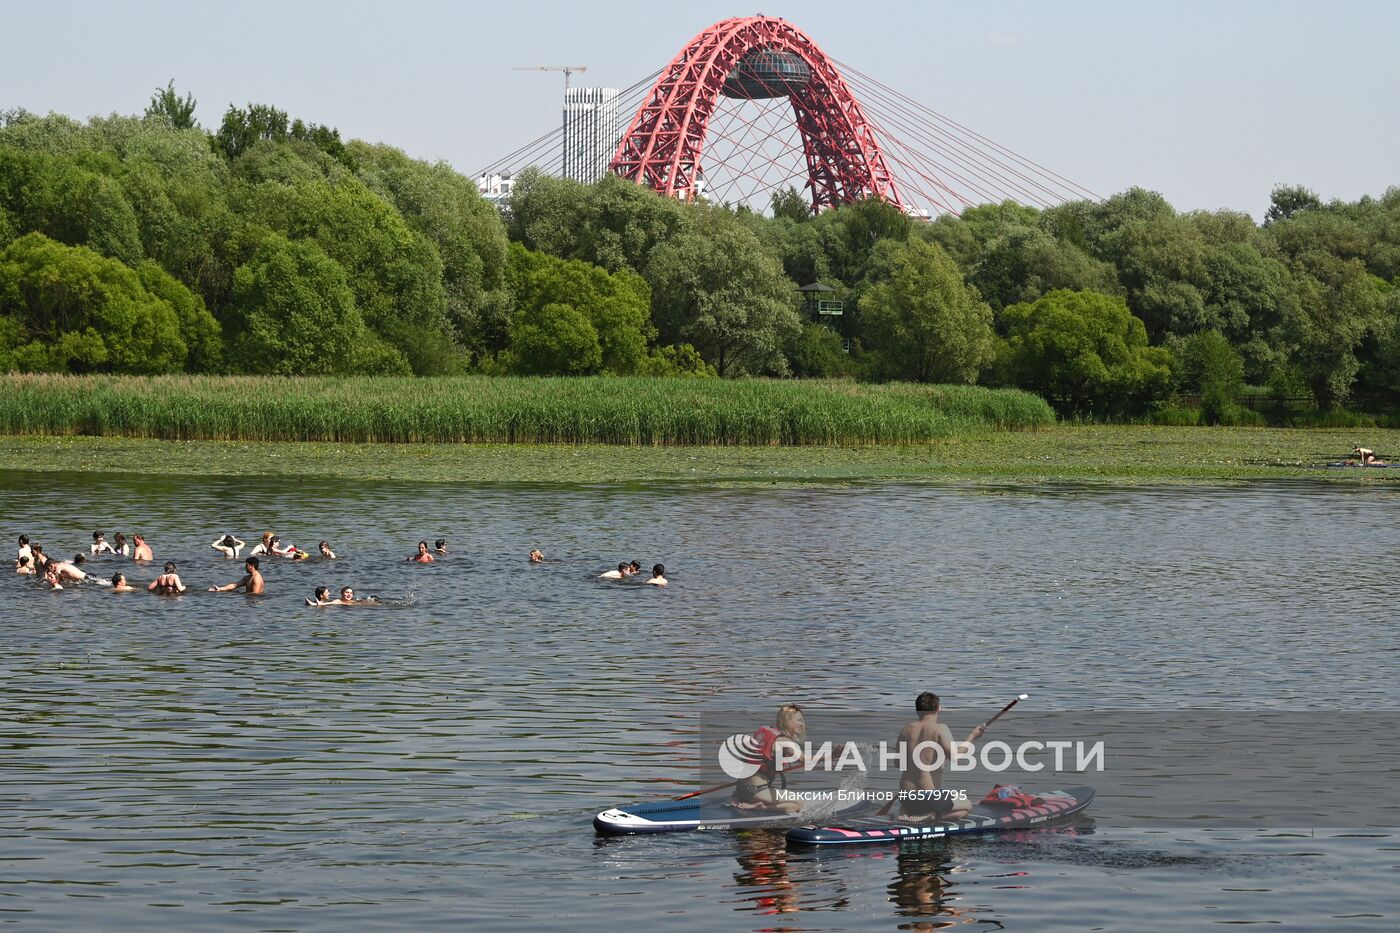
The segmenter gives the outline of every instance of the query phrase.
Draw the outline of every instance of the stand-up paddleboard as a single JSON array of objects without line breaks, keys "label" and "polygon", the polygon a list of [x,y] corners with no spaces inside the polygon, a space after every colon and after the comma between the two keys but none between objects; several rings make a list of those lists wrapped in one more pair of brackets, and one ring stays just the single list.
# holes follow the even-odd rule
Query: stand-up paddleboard
[{"label": "stand-up paddleboard", "polygon": [[1044,803],[1021,810],[976,804],[967,816],[956,820],[921,823],[904,823],[890,817],[873,816],[844,819],[836,824],[824,826],[801,825],[788,830],[785,838],[790,842],[813,845],[885,844],[958,835],[1023,829],[1070,816],[1085,810],[1094,797],[1093,787],[1079,786],[1036,794]]},{"label": "stand-up paddleboard", "polygon": [[[801,813],[789,815],[761,810],[740,809],[723,802],[679,801],[674,799],[610,809],[596,815],[592,823],[598,833],[612,835],[665,833],[701,830],[717,830],[790,826],[804,819]],[[873,809],[866,801],[856,800],[842,806],[840,812],[850,816]]]}]

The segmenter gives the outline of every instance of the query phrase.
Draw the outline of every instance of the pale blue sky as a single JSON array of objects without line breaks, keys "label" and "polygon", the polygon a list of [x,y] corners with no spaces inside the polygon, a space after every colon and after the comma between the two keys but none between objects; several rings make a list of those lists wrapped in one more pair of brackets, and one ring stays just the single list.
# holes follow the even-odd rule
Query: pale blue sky
[{"label": "pale blue sky", "polygon": [[[791,19],[830,54],[1102,195],[1136,184],[1162,191],[1179,209],[1233,207],[1260,216],[1275,182],[1304,183],[1327,198],[1378,195],[1400,179],[1400,2],[1191,1],[1170,3],[1048,2],[809,3],[765,4],[761,12]],[[0,106],[74,115],[140,111],[153,88],[171,79],[198,98],[201,123],[215,126],[229,102],[268,101],[309,120],[336,125],[345,136],[392,143],[421,158],[442,159],[469,173],[557,124],[561,76],[512,71],[516,64],[587,64],[579,83],[624,87],[662,66],[692,36],[713,21],[760,11],[721,3],[549,2],[544,3],[186,2],[9,2],[4,5],[5,38],[0,51]]]}]

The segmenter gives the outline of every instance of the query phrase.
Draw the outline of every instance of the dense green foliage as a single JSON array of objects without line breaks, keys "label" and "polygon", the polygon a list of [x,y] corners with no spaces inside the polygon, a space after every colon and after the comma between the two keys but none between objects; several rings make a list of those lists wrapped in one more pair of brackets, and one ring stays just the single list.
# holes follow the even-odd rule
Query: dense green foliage
[{"label": "dense green foliage", "polygon": [[[262,103],[228,108],[212,132],[199,128],[194,98],[170,85],[155,90],[142,116],[73,119],[0,113],[0,366],[5,369],[104,373],[521,374],[795,376],[1018,386],[1046,393],[1064,411],[1133,418],[1165,405],[1173,391],[1210,397],[1208,420],[1226,417],[1240,382],[1313,397],[1324,412],[1355,397],[1400,395],[1400,188],[1352,203],[1326,203],[1307,188],[1279,186],[1262,224],[1233,211],[1179,213],[1156,193],[1134,188],[1101,202],[1074,202],[1043,210],[1010,203],[985,205],[926,224],[874,200],[812,215],[793,189],[775,194],[771,216],[705,203],[680,203],[610,176],[591,186],[524,172],[504,213],[480,196],[472,179],[387,146],[342,140],[339,132]],[[834,287],[846,310],[838,318],[813,315],[795,289],[814,280]]]},{"label": "dense green foliage", "polygon": [[1044,400],[1025,392],[964,386],[858,385],[845,382],[766,380],[721,381],[716,379],[453,377],[434,378],[240,377],[172,376],[150,378],[0,374],[0,434],[78,434],[175,439],[418,442],[818,445],[909,444],[972,431],[1044,427],[1054,423],[1054,415]]}]

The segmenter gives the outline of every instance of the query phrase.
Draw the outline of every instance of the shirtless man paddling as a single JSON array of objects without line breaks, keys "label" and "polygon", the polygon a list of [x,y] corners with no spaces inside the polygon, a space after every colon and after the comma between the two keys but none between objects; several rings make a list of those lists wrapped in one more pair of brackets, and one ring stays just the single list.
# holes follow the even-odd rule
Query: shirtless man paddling
[{"label": "shirtless man paddling", "polygon": [[[907,751],[908,761],[900,782],[899,821],[912,823],[960,818],[970,811],[972,804],[970,799],[959,800],[936,793],[941,789],[946,762],[952,757],[954,741],[950,729],[938,720],[941,699],[935,694],[925,691],[916,698],[917,719],[904,726],[898,740]],[[970,745],[985,733],[985,725],[978,725],[968,734],[965,744]],[[931,767],[939,758],[932,745],[942,749],[941,764],[936,768]]]}]

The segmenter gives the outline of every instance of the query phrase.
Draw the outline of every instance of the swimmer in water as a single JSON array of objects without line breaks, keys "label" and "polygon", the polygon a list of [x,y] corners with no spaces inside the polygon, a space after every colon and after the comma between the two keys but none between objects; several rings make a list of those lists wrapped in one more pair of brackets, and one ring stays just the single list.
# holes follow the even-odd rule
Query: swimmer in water
[{"label": "swimmer in water", "polygon": [[241,551],[242,548],[246,546],[245,542],[231,535],[226,534],[210,544],[211,548],[220,552],[225,558],[236,559]]},{"label": "swimmer in water", "polygon": [[126,578],[122,573],[119,572],[114,574],[111,580],[111,585],[113,592],[119,593],[136,592],[135,588],[129,585]]},{"label": "swimmer in water", "polygon": [[664,587],[668,585],[668,581],[664,575],[665,569],[663,564],[657,563],[652,569],[652,576],[644,582],[649,585]]},{"label": "swimmer in water", "polygon": [[343,605],[354,605],[375,604],[380,602],[379,597],[373,596],[362,598],[356,598],[353,587],[346,586],[341,588],[338,600],[336,604]]},{"label": "swimmer in water", "polygon": [[209,592],[230,592],[242,589],[246,595],[259,595],[264,593],[265,586],[263,578],[259,571],[260,563],[257,557],[251,556],[245,560],[245,576],[236,582],[220,586],[210,587]]},{"label": "swimmer in water", "polygon": [[420,541],[418,544],[418,550],[416,555],[411,556],[406,559],[408,562],[429,563],[434,562],[434,557],[429,551],[428,546],[426,541]]},{"label": "swimmer in water", "polygon": [[633,576],[638,574],[641,572],[642,566],[638,560],[632,560],[628,566],[628,576]]},{"label": "swimmer in water", "polygon": [[437,554],[445,556],[447,553],[446,543],[445,539],[440,538],[435,541],[435,550]]},{"label": "swimmer in water", "polygon": [[626,578],[629,566],[626,562],[622,562],[617,565],[617,569],[612,571],[607,571],[600,575],[597,579],[620,580]]},{"label": "swimmer in water", "polygon": [[102,530],[93,531],[93,542],[90,549],[91,554],[98,555],[105,553],[115,553],[115,549],[105,540],[105,534]]},{"label": "swimmer in water", "polygon": [[332,560],[337,559],[335,554],[327,541],[323,540],[319,544],[319,552],[323,558]]},{"label": "swimmer in water", "polygon": [[131,548],[124,533],[119,532],[115,535],[114,542],[114,554],[125,557],[129,557],[131,553]]},{"label": "swimmer in water", "polygon": [[268,531],[263,533],[259,542],[253,548],[250,552],[250,556],[273,556],[274,552],[273,548],[276,538],[272,532]]},{"label": "swimmer in water", "polygon": [[136,532],[133,536],[135,546],[132,557],[133,561],[149,561],[153,560],[153,554],[152,550],[145,540],[144,535]]},{"label": "swimmer in water", "polygon": [[35,570],[31,563],[31,559],[30,555],[25,555],[18,558],[16,562],[16,574],[23,575],[31,575],[35,574]]},{"label": "swimmer in water", "polygon": [[50,560],[46,562],[42,581],[50,590],[61,590],[63,588],[58,570],[57,562]]},{"label": "swimmer in water", "polygon": [[529,563],[543,563],[545,559],[542,551],[536,548],[531,550],[529,556]]},{"label": "swimmer in water", "polygon": [[21,534],[18,539],[18,543],[17,558],[32,557],[32,549],[30,545],[30,540],[28,536]]},{"label": "swimmer in water", "polygon": [[163,573],[156,577],[148,586],[148,591],[161,595],[177,595],[185,593],[187,589],[178,575],[175,562],[167,561],[163,567]]},{"label": "swimmer in water", "polygon": [[107,581],[91,577],[79,567],[86,561],[82,554],[76,554],[72,561],[64,561],[54,562],[61,581],[78,583],[91,581],[99,585],[107,585]]},{"label": "swimmer in water", "polygon": [[333,604],[332,602],[329,588],[324,586],[315,587],[314,598],[306,598],[306,605],[315,607]]}]

